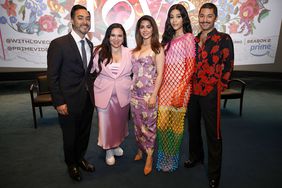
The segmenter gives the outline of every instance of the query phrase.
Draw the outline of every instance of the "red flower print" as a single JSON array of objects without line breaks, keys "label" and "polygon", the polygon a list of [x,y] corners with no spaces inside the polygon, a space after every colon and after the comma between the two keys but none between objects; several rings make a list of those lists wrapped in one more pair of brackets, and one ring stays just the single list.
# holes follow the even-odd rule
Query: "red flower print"
[{"label": "red flower print", "polygon": [[208,63],[206,63],[202,66],[204,70],[208,70],[210,68]]},{"label": "red flower print", "polygon": [[209,85],[207,85],[206,88],[205,92],[207,96],[208,92],[209,90],[210,92],[213,88],[213,86]]},{"label": "red flower print", "polygon": [[202,63],[201,61],[196,64],[197,67],[201,67],[203,63],[203,61]]},{"label": "red flower print", "polygon": [[200,89],[199,85],[194,85],[193,88],[194,86],[194,90],[199,91]]},{"label": "red flower print", "polygon": [[209,68],[205,70],[206,74],[209,75],[212,73],[210,71],[212,70]]},{"label": "red flower print", "polygon": [[203,59],[202,62],[204,64],[208,64],[208,59]]},{"label": "red flower print", "polygon": [[202,82],[207,83],[208,82],[208,78],[205,76],[202,77]]},{"label": "red flower print", "polygon": [[219,59],[219,57],[215,55],[211,57],[213,58],[212,59],[214,63],[218,63]]},{"label": "red flower print", "polygon": [[213,35],[211,39],[215,42],[219,42],[217,41],[221,38],[220,37],[219,35]]},{"label": "red flower print", "polygon": [[219,47],[220,46],[216,45],[214,46],[213,47],[210,52],[212,54],[216,53],[217,51],[218,53]]},{"label": "red flower print", "polygon": [[15,10],[17,6],[16,4],[9,0],[5,0],[5,3],[0,5],[5,9],[6,9],[8,17],[9,16],[16,16],[16,10]]},{"label": "red flower print", "polygon": [[55,19],[50,15],[45,15],[41,17],[40,17],[39,21],[40,29],[43,31],[49,32],[53,32],[56,27],[57,29],[57,23]]},{"label": "red flower print", "polygon": [[221,72],[222,68],[220,64],[219,63],[216,67],[216,71],[217,73]]},{"label": "red flower print", "polygon": [[223,54],[223,59],[226,59],[229,55],[229,49],[227,48],[225,48],[222,50]]},{"label": "red flower print", "polygon": [[207,51],[203,51],[202,54],[202,56],[204,59],[207,58],[208,54]]},{"label": "red flower print", "polygon": [[201,70],[201,71],[198,72],[198,76],[201,78],[202,77],[204,77],[205,73],[205,72]]},{"label": "red flower print", "polygon": [[210,67],[209,72],[210,75],[214,75],[215,73],[214,67]]},{"label": "red flower print", "polygon": [[216,83],[214,82],[217,82],[217,78],[215,77],[210,78],[210,82],[209,80],[210,84]]},{"label": "red flower print", "polygon": [[223,75],[223,79],[228,80],[229,79],[231,74],[229,73],[231,72],[227,72]]},{"label": "red flower print", "polygon": [[249,21],[253,20],[255,16],[259,14],[259,10],[260,10],[259,6],[256,0],[248,0],[248,1],[242,4],[240,8],[239,16],[241,17],[241,20],[245,21]]}]

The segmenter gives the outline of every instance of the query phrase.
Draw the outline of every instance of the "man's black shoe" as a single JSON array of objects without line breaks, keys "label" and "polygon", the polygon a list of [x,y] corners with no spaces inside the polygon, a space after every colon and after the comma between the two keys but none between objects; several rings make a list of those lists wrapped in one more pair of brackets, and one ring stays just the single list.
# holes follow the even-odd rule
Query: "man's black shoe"
[{"label": "man's black shoe", "polygon": [[68,167],[68,171],[71,178],[76,181],[81,181],[82,178],[81,178],[79,169],[78,168],[76,165],[71,165],[69,166]]},{"label": "man's black shoe", "polygon": [[200,164],[203,164],[203,160],[188,160],[184,162],[184,167],[189,168],[195,167],[196,166]]},{"label": "man's black shoe", "polygon": [[95,170],[95,169],[94,165],[93,165],[84,159],[81,159],[83,160],[79,163],[79,167],[80,167],[85,171],[90,172],[94,172]]},{"label": "man's black shoe", "polygon": [[219,180],[215,179],[210,179],[209,182],[209,187],[212,188],[217,188],[219,184]]}]

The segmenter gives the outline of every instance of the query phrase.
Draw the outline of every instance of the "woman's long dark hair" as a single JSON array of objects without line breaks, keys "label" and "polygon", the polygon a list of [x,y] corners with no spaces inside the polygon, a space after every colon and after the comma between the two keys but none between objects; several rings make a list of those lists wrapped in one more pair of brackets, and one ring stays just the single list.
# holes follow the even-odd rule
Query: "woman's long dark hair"
[{"label": "woman's long dark hair", "polygon": [[191,24],[188,13],[186,9],[183,5],[179,4],[174,4],[176,5],[171,6],[168,12],[166,21],[165,26],[164,32],[162,38],[162,42],[160,43],[164,46],[168,44],[167,48],[165,50],[166,53],[169,48],[170,48],[170,43],[173,38],[174,34],[175,36],[175,31],[172,26],[170,22],[170,15],[173,10],[179,10],[183,21],[183,30],[184,34],[188,33],[192,33],[192,29]]},{"label": "woman's long dark hair", "polygon": [[101,44],[96,47],[94,51],[94,57],[98,51],[99,54],[98,63],[99,68],[99,72],[101,72],[102,68],[101,69],[101,64],[106,60],[105,66],[111,62],[112,60],[112,54],[111,45],[109,40],[112,30],[116,28],[120,28],[122,30],[123,34],[123,46],[127,47],[127,41],[126,34],[125,30],[121,24],[117,23],[113,23],[107,28],[104,39],[103,39]]},{"label": "woman's long dark hair", "polygon": [[143,43],[143,39],[140,33],[140,28],[142,20],[143,21],[149,21],[152,27],[151,45],[151,49],[155,52],[154,53],[158,54],[160,53],[160,49],[161,45],[159,41],[159,34],[157,25],[153,17],[152,17],[148,15],[143,15],[138,21],[136,25],[135,37],[136,41],[136,45],[137,45],[135,49],[133,49],[133,52],[139,51],[140,50]]}]

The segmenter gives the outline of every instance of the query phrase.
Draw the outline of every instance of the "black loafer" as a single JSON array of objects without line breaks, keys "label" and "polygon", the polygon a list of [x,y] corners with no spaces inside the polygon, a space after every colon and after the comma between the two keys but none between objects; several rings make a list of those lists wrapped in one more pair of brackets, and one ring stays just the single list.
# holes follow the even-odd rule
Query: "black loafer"
[{"label": "black loafer", "polygon": [[184,162],[184,167],[189,168],[191,168],[201,164],[203,164],[203,160],[188,160]]},{"label": "black loafer", "polygon": [[219,185],[219,180],[215,179],[210,179],[209,182],[209,187],[212,188],[217,188]]},{"label": "black loafer", "polygon": [[79,167],[80,167],[85,171],[90,172],[94,172],[95,170],[95,169],[94,165],[93,165],[84,159],[83,158],[81,162],[79,162]]},{"label": "black loafer", "polygon": [[81,179],[79,168],[75,165],[72,165],[68,166],[68,171],[71,178],[76,181],[81,181],[82,177]]}]

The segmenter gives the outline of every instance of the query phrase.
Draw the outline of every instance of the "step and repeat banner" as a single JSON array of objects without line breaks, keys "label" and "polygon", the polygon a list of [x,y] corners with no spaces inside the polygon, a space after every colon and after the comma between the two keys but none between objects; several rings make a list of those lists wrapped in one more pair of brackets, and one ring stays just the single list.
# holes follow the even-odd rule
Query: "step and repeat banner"
[{"label": "step and repeat banner", "polygon": [[47,50],[50,43],[53,39],[66,34],[71,30],[70,17],[70,11],[73,5],[78,4],[86,5],[91,14],[91,30],[88,35],[89,39],[97,46],[102,40],[107,27],[112,23],[117,22],[122,23],[127,32],[127,38],[129,47],[135,47],[135,41],[134,34],[137,20],[143,15],[150,15],[156,19],[161,35],[163,31],[168,9],[175,3],[182,3],[187,9],[192,23],[193,31],[195,35],[200,31],[197,18],[200,6],[204,3],[209,2],[215,3],[218,7],[218,11],[219,15],[216,24],[216,29],[230,34],[233,40],[235,48],[235,65],[258,64],[267,64],[274,63],[279,36],[282,16],[281,10],[282,4],[282,0],[188,0],[184,1],[166,0],[95,0],[88,1],[86,0],[0,0],[0,67],[39,68],[47,68]]}]

